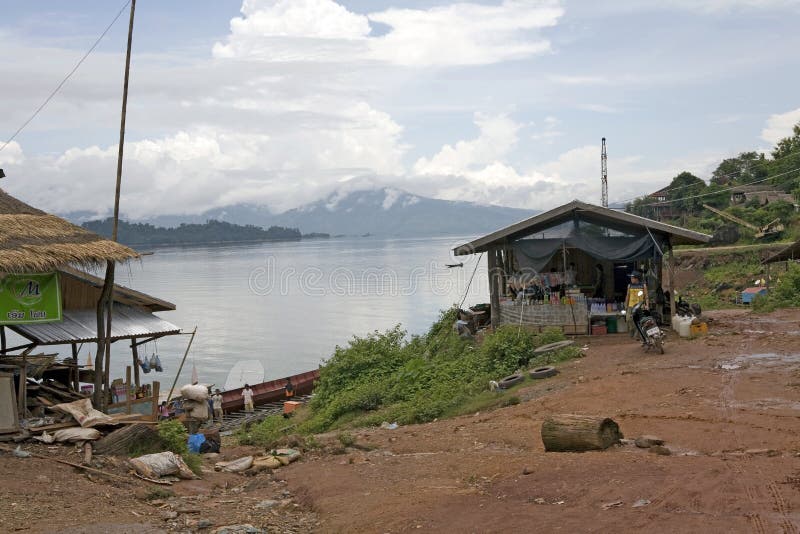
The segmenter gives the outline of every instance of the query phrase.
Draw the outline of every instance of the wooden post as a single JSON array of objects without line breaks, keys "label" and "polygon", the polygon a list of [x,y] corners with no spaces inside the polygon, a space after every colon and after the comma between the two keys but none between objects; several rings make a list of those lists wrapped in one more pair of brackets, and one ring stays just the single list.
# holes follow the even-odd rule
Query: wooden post
[{"label": "wooden post", "polygon": [[0,326],[0,352],[2,352],[2,354],[5,354],[7,346],[6,337],[5,326],[3,325],[4,326]]},{"label": "wooden post", "polygon": [[191,337],[186,349],[174,381],[171,387],[167,399],[167,403],[171,399],[173,391],[181,373],[182,369],[191,346],[196,333],[197,327],[195,327],[191,335]]},{"label": "wooden post", "polygon": [[131,385],[131,366],[126,366],[126,377],[125,381],[126,393],[126,414],[132,414],[131,407],[132,403],[130,387]]},{"label": "wooden post", "polygon": [[80,380],[78,358],[78,352],[76,344],[74,343],[71,344],[72,356],[75,365],[74,369],[73,382],[73,389],[76,391],[80,391]]},{"label": "wooden post", "polygon": [[766,287],[769,292],[770,286],[770,263],[766,263]]},{"label": "wooden post", "polygon": [[675,264],[675,254],[673,248],[670,243],[668,263],[668,274],[670,293],[670,318],[674,317],[676,312],[676,294],[674,278]]},{"label": "wooden post", "polygon": [[490,297],[491,324],[493,329],[496,329],[499,324],[500,307],[498,283],[497,250],[493,248],[488,251],[487,261],[489,281]]},{"label": "wooden post", "polygon": [[159,406],[160,388],[160,382],[155,380],[152,384],[152,416],[154,421],[158,421]]},{"label": "wooden post", "polygon": [[26,418],[27,405],[27,349],[22,354],[22,365],[20,369],[18,400],[18,410],[20,418]]},{"label": "wooden post", "polygon": [[138,348],[135,337],[132,341],[132,356],[134,371],[134,377],[135,387],[138,389],[140,386],[140,374],[138,356]]}]

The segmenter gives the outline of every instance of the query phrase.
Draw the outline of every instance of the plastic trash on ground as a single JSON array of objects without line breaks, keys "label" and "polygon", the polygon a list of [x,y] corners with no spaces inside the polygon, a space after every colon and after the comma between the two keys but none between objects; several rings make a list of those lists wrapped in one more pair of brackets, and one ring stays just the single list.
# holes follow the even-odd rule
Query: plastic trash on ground
[{"label": "plastic trash on ground", "polygon": [[380,428],[385,429],[393,430],[398,428],[399,426],[397,422],[390,423],[385,421],[381,423]]},{"label": "plastic trash on ground", "polygon": [[190,452],[195,453],[200,453],[201,446],[206,440],[205,435],[201,433],[189,435],[188,442],[188,448]]}]

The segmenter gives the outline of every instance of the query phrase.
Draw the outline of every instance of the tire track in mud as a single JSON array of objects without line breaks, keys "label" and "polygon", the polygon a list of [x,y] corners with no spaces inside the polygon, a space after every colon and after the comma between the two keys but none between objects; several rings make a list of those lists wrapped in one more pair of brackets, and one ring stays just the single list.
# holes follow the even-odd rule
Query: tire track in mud
[{"label": "tire track in mud", "polygon": [[[790,518],[791,510],[784,497],[779,487],[764,474],[763,470],[752,462],[750,457],[745,456],[728,460],[725,465],[734,472],[737,483],[742,487],[749,503],[755,507],[770,506],[778,518],[765,519],[759,511],[753,511],[746,514],[753,531],[759,534],[779,531],[785,534],[798,534],[800,531]],[[736,418],[736,410],[733,406],[735,399],[736,372],[723,373],[722,385],[719,397],[720,403],[719,408],[722,416],[727,422],[734,423]],[[743,442],[736,425],[732,425],[732,434],[737,446],[741,448]],[[773,523],[776,528],[771,528]]]}]

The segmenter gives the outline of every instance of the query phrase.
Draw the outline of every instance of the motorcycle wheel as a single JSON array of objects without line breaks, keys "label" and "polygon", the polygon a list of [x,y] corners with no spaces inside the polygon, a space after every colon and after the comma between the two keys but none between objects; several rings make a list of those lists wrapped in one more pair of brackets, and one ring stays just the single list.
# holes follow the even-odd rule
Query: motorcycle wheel
[{"label": "motorcycle wheel", "polygon": [[664,354],[663,342],[661,338],[657,337],[653,339],[654,344],[656,348],[659,352],[660,354]]}]

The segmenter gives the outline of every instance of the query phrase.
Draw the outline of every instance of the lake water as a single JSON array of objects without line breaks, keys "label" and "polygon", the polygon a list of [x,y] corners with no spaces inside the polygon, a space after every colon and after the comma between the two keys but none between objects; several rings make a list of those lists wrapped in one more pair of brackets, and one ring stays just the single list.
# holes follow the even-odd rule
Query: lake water
[{"label": "lake water", "polygon": [[[189,333],[197,325],[197,334],[178,385],[189,382],[194,362],[201,382],[222,386],[236,361],[257,360],[263,364],[265,381],[313,369],[332,354],[336,345],[343,345],[353,336],[390,328],[399,323],[411,334],[424,333],[442,310],[462,301],[472,272],[479,264],[464,305],[489,301],[485,256],[478,265],[478,255],[453,258],[452,248],[472,238],[399,239],[351,238],[247,245],[156,249],[154,254],[117,269],[117,282],[176,304],[177,310],[158,314]],[[146,380],[160,380],[167,389],[174,377],[190,336],[171,336],[141,347],[140,356],[158,352],[165,372],[142,375]],[[131,360],[127,342],[116,342],[112,348],[112,377],[124,377],[124,368]],[[86,345],[81,352],[81,362],[97,347]],[[463,262],[463,268],[448,269],[445,264]]]}]

